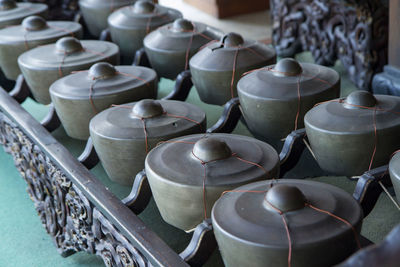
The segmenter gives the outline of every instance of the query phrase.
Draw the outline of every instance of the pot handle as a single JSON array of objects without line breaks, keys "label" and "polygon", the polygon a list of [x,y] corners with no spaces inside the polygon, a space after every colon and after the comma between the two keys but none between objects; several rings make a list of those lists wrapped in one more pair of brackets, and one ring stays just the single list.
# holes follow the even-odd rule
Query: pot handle
[{"label": "pot handle", "polygon": [[241,113],[239,98],[237,97],[230,100],[224,105],[224,109],[221,116],[217,122],[211,127],[207,129],[207,133],[231,133],[236,127],[242,115],[242,111]]},{"label": "pot handle", "polygon": [[94,147],[91,137],[89,137],[84,150],[78,158],[78,161],[84,165],[89,170],[96,166],[99,161],[99,159]]},{"label": "pot handle", "polygon": [[145,51],[144,47],[141,48],[135,52],[134,60],[133,61],[132,66],[139,66],[151,68],[151,65],[146,52]]},{"label": "pot handle", "polygon": [[180,257],[191,266],[203,266],[206,261],[208,260],[212,253],[216,248],[217,244],[213,231],[212,223],[210,218],[206,219],[196,227],[191,240],[189,244],[184,251],[179,254]]},{"label": "pot handle", "polygon": [[303,128],[291,132],[285,139],[285,141],[281,151],[279,155],[280,161],[280,178],[287,172],[293,168],[298,162],[303,152],[305,147],[305,143],[303,141],[304,138],[307,138],[305,128]]},{"label": "pot handle", "polygon": [[130,210],[136,214],[136,215],[141,213],[147,206],[150,200],[152,195],[149,183],[146,174],[145,170],[143,170],[137,174],[134,180],[134,182],[130,194],[125,198],[122,201]]},{"label": "pot handle", "polygon": [[353,194],[353,196],[360,204],[363,210],[364,218],[371,212],[377,202],[378,199],[383,190],[380,183],[387,187],[393,186],[392,185],[388,170],[388,164],[380,167],[367,171],[359,178]]},{"label": "pot handle", "polygon": [[51,103],[49,106],[49,110],[45,118],[40,122],[43,127],[49,132],[53,132],[55,130],[60,127],[61,123],[55,109],[53,104]]},{"label": "pot handle", "polygon": [[107,41],[111,42],[112,41],[111,36],[111,34],[109,28],[105,28],[107,29],[102,30],[101,35],[100,33],[99,40],[102,41]]},{"label": "pot handle", "polygon": [[192,79],[191,78],[192,76],[190,70],[185,70],[180,73],[176,78],[174,90],[169,94],[165,97],[161,99],[166,100],[174,100],[185,101],[187,98],[193,85]]},{"label": "pot handle", "polygon": [[30,91],[29,87],[26,82],[23,75],[21,74],[20,74],[17,79],[13,89],[9,92],[9,95],[15,99],[18,103],[20,103],[24,102],[27,97],[30,96]]}]

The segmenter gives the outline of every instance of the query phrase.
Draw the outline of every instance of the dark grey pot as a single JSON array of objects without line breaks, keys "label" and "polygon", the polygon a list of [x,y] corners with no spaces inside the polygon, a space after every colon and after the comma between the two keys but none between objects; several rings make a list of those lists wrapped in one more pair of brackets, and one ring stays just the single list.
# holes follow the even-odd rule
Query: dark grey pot
[{"label": "dark grey pot", "polygon": [[18,76],[21,72],[18,65],[18,57],[26,51],[42,45],[54,43],[55,42],[62,37],[69,36],[73,36],[79,39],[82,37],[82,26],[78,23],[66,21],[50,21],[46,22],[41,16],[31,16],[26,18],[22,22],[22,24],[14,27],[8,27],[0,30],[0,66],[8,80],[16,80]]},{"label": "dark grey pot", "polygon": [[96,37],[100,37],[101,31],[107,28],[107,20],[109,15],[116,10],[124,6],[132,4],[136,1],[134,0],[79,0],[78,4],[83,17],[85,21],[90,34]]},{"label": "dark grey pot", "polygon": [[146,98],[157,98],[158,79],[155,71],[149,68],[133,66],[118,66],[114,67],[108,63],[97,63],[90,68],[88,72],[81,72],[69,75],[54,82],[50,88],[50,93],[53,104],[66,132],[70,137],[85,140],[89,137],[89,122],[96,114],[108,108],[113,104],[121,104]]},{"label": "dark grey pot", "polygon": [[[144,169],[144,164],[146,156],[146,139],[144,131],[144,122],[146,127],[148,151],[156,147],[159,143],[179,136],[204,132],[206,128],[206,115],[202,110],[191,104],[179,101],[165,100],[142,100],[142,101],[127,104],[122,107],[113,107],[102,112],[92,119],[90,123],[90,134],[97,153],[105,169],[111,180],[123,185],[132,185],[135,175],[140,171]],[[171,117],[166,114],[171,114],[188,118],[198,122],[199,124],[194,123],[191,121],[177,117]],[[144,121],[140,120],[143,116]]]},{"label": "dark grey pot", "polygon": [[112,13],[108,18],[108,23],[112,41],[118,45],[121,50],[121,54],[127,61],[132,62],[134,56],[136,51],[137,50],[143,47],[143,40],[148,33],[157,28],[163,25],[171,22],[178,18],[182,18],[182,14],[177,10],[168,8],[143,0],[139,0],[132,6],[124,7]]},{"label": "dark grey pot", "polygon": [[44,4],[36,3],[20,3],[13,0],[0,0],[0,29],[12,25],[19,25],[22,21],[25,18],[32,15],[38,15],[46,18],[48,11],[48,6]]},{"label": "dark grey pot", "polygon": [[175,79],[179,73],[185,70],[186,60],[186,55],[189,48],[188,61],[203,46],[212,40],[218,40],[222,37],[223,33],[216,29],[201,23],[193,22],[183,19],[177,19],[174,22],[161,27],[147,35],[143,41],[146,53],[149,59],[151,65],[156,71],[159,77],[164,77],[170,79]]},{"label": "dark grey pot", "polygon": [[238,34],[231,33],[221,38],[221,42],[215,42],[208,45],[193,56],[190,61],[190,69],[192,73],[192,79],[202,101],[210,104],[223,105],[232,98],[231,85],[234,64],[235,66],[235,75],[233,83],[233,97],[237,97],[237,91],[236,86],[243,73],[258,68],[275,63],[276,59],[276,54],[272,48],[264,44],[251,40],[245,40]]},{"label": "dark grey pot", "polygon": [[[209,135],[199,134],[174,139],[155,148],[149,153],[146,159],[146,172],[153,195],[155,201],[163,219],[168,223],[185,231],[191,231],[205,218],[205,214],[209,218],[214,204],[224,191],[233,189],[250,182],[278,177],[279,173],[279,158],[277,152],[269,145],[254,138],[230,134],[213,134]],[[245,160],[258,164],[267,171],[247,162],[240,161],[235,155]],[[201,161],[208,162],[204,166]],[[203,191],[203,181],[205,185],[205,191]],[[205,200],[202,193],[205,192]]]},{"label": "dark grey pot", "polygon": [[[393,152],[400,148],[400,139],[398,138],[400,130],[400,117],[397,113],[400,109],[400,97],[383,95],[373,95],[365,91],[357,91],[352,93],[345,99],[320,104],[309,111],[306,115],[304,121],[307,134],[312,149],[321,168],[326,171],[336,175],[354,176],[363,174],[369,168],[376,144],[376,150],[371,168],[378,167],[388,163]],[[374,117],[374,109],[377,108],[376,115]],[[375,134],[375,125],[376,127],[376,137]],[[360,108],[361,105],[366,108]]]},{"label": "dark grey pot", "polygon": [[292,132],[296,127],[296,116],[297,118],[297,129],[304,128],[304,117],[307,111],[314,107],[315,104],[339,97],[340,93],[340,79],[339,75],[335,70],[325,67],[308,63],[299,63],[292,59],[281,59],[276,65],[271,65],[259,70],[257,70],[241,78],[237,86],[240,103],[247,127],[255,137],[264,141],[272,145],[279,151],[283,143],[282,139]]},{"label": "dark grey pot", "polygon": [[118,46],[112,43],[103,41],[89,40],[80,41],[75,38],[69,37],[64,37],[57,41],[56,43],[38,47],[23,53],[18,59],[19,66],[29,86],[36,101],[43,104],[47,104],[51,102],[49,91],[51,84],[64,76],[69,74],[74,71],[87,70],[94,64],[100,62],[107,62],[115,65],[119,65],[119,50]]},{"label": "dark grey pot", "polygon": [[212,222],[215,235],[225,266],[230,267],[236,266],[273,267],[284,267],[288,266],[289,243],[282,217],[274,207],[282,212],[288,226],[292,245],[291,262],[292,266],[307,267],[313,267],[332,266],[342,261],[354,252],[357,248],[357,242],[352,228],[335,218],[306,206],[306,202],[317,208],[325,210],[347,221],[355,228],[358,236],[361,229],[363,214],[358,202],[351,197],[347,192],[334,186],[322,183],[304,180],[286,179],[281,179],[274,181],[262,181],[235,188],[236,192],[229,192],[225,194],[216,202],[212,211]]}]

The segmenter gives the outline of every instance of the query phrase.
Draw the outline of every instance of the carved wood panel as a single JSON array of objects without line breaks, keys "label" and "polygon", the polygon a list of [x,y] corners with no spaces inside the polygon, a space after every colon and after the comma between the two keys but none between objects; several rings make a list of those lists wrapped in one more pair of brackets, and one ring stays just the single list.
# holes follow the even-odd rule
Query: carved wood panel
[{"label": "carved wood panel", "polygon": [[97,208],[93,206],[77,186],[71,183],[65,175],[53,163],[49,157],[35,144],[8,118],[0,111],[0,141],[6,152],[12,155],[15,165],[28,185],[27,191],[34,204],[42,223],[46,230],[51,236],[61,255],[67,256],[79,251],[84,251],[88,253],[99,255],[107,266],[151,266],[139,251],[127,240]]},{"label": "carved wood panel", "polygon": [[271,14],[273,22],[273,39],[278,55],[292,57],[297,53],[303,51],[311,51],[316,63],[323,65],[333,65],[338,58],[347,70],[351,79],[359,89],[370,90],[372,78],[375,73],[381,72],[387,61],[388,31],[388,6],[386,0],[367,0],[363,1],[351,0],[271,0]]}]

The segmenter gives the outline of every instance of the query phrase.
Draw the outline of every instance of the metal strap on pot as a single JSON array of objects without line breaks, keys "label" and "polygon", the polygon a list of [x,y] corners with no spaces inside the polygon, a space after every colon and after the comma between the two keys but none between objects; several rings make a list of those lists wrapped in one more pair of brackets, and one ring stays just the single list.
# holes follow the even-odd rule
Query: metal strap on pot
[{"label": "metal strap on pot", "polygon": [[[144,134],[145,136],[145,141],[146,153],[147,155],[149,151],[148,138],[148,133],[145,121],[147,119],[151,119],[132,114],[134,116],[138,118],[142,121]],[[162,115],[164,115],[170,117],[178,118],[187,120],[196,124],[199,126],[200,130],[202,130],[202,126],[201,123],[190,118],[184,116],[172,114],[165,112],[164,111]],[[121,108],[132,109],[132,106],[112,104],[111,107],[116,107]],[[156,145],[158,145],[164,142],[161,142]]]},{"label": "metal strap on pot", "polygon": [[[159,144],[168,143],[178,143],[194,145],[191,152],[194,157],[200,162],[204,169],[204,173],[202,183],[203,197],[204,219],[208,219],[207,215],[206,194],[206,188],[207,168],[207,164],[225,159],[226,158],[212,160],[208,161],[204,161],[197,156],[194,152],[193,150],[194,148],[195,142],[179,141],[164,141],[159,143]],[[238,156],[237,153],[233,152],[230,156],[235,158],[243,162],[257,167],[261,169],[266,174],[266,178],[269,179],[275,180],[275,177],[271,178],[268,177],[269,173],[264,167],[257,163],[249,161]],[[202,138],[198,139],[200,140],[207,137],[206,133]]]},{"label": "metal strap on pot", "polygon": [[[270,206],[274,210],[281,216],[287,236],[289,248],[288,255],[288,267],[291,267],[292,252],[292,248],[293,242],[290,233],[289,224],[284,211],[280,210],[267,200],[266,196],[264,199]],[[358,233],[351,223],[344,219],[326,210],[318,208],[312,205],[306,201],[305,206],[310,208],[318,212],[326,214],[331,217],[337,220],[342,222],[351,228],[358,248],[360,249],[361,245],[358,237]],[[264,194],[268,192],[268,190],[230,190],[222,192],[222,196],[228,193],[264,193]],[[272,188],[273,183],[269,184]],[[278,183],[280,181],[275,181]]]}]

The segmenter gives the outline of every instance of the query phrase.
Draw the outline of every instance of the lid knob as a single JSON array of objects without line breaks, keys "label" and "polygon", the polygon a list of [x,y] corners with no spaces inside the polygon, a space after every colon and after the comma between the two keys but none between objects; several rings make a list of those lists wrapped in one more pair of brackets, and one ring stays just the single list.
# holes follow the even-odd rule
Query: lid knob
[{"label": "lid knob", "polygon": [[83,50],[83,48],[79,40],[73,37],[63,37],[56,42],[56,48],[57,52],[66,53],[71,53],[78,52]]},{"label": "lid knob", "polygon": [[16,8],[17,6],[16,2],[12,0],[0,0],[0,10],[5,11],[3,10],[8,10]]},{"label": "lid knob", "polygon": [[29,31],[35,31],[42,30],[46,28],[47,28],[47,23],[45,19],[39,16],[29,16],[22,21],[22,27]]},{"label": "lid knob", "polygon": [[372,93],[365,91],[359,91],[361,90],[350,93],[345,100],[344,105],[347,108],[351,109],[355,109],[365,107],[373,107],[377,104],[377,100]]},{"label": "lid knob", "polygon": [[136,116],[142,118],[150,118],[158,116],[161,116],[164,112],[162,106],[158,101],[150,99],[145,99],[136,103],[133,108],[132,111],[135,117]]},{"label": "lid knob", "polygon": [[[301,191],[297,187],[284,184],[277,184],[267,191],[264,201],[264,206],[269,210],[276,212],[276,209],[280,210],[280,211],[285,212],[291,211],[303,208],[305,205],[306,201],[305,197]],[[277,209],[272,208],[274,207]]]},{"label": "lid knob", "polygon": [[172,30],[176,32],[186,32],[193,31],[194,27],[192,22],[188,20],[180,18],[174,21],[172,26]]},{"label": "lid knob", "polygon": [[275,65],[273,73],[274,75],[279,76],[285,77],[288,76],[296,76],[302,73],[302,68],[300,64],[295,59],[289,58],[286,58],[282,59]]},{"label": "lid knob", "polygon": [[244,40],[242,36],[236,33],[231,32],[222,37],[221,41],[225,48],[226,47],[236,47],[243,44],[244,42]]},{"label": "lid knob", "polygon": [[88,73],[89,77],[90,77],[94,79],[106,79],[115,76],[117,72],[114,66],[108,63],[104,62],[99,62],[101,63],[97,63],[91,66]]},{"label": "lid knob", "polygon": [[228,145],[227,145],[225,141],[216,138],[210,137],[206,138],[203,138],[199,140],[194,144],[193,152],[194,156],[204,162],[207,162],[229,158],[232,154],[232,152]]},{"label": "lid knob", "polygon": [[155,9],[155,5],[151,2],[143,0],[142,0],[135,2],[135,4],[133,6],[133,12],[137,14],[142,14],[153,13],[154,9]]}]

